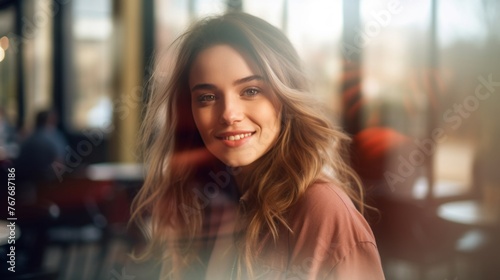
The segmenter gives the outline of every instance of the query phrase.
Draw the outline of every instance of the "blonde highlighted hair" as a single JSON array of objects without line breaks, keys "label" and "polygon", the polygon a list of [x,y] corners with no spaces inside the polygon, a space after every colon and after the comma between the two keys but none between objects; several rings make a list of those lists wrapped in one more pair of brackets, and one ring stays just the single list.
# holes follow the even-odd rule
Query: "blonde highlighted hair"
[{"label": "blonde highlighted hair", "polygon": [[[224,15],[203,20],[194,25],[170,47],[176,54],[168,77],[160,70],[153,75],[153,90],[149,99],[140,135],[144,146],[144,158],[148,171],[144,184],[133,202],[131,218],[143,228],[149,227],[151,240],[144,256],[152,253],[156,249],[161,249],[165,262],[175,262],[178,269],[195,261],[197,248],[193,245],[193,241],[202,229],[203,207],[192,193],[194,187],[208,180],[207,173],[221,165],[205,148],[192,118],[188,78],[190,67],[200,52],[208,47],[219,44],[227,44],[249,55],[256,63],[260,71],[281,104],[281,130],[275,145],[260,159],[253,172],[243,181],[243,188],[249,191],[248,207],[244,220],[246,231],[240,234],[237,240],[239,277],[243,272],[251,276],[264,234],[270,234],[274,240],[279,239],[278,225],[283,225],[288,228],[286,213],[297,201],[310,185],[320,178],[326,178],[344,189],[362,212],[364,207],[360,180],[346,162],[348,138],[340,129],[334,127],[326,114],[318,109],[323,106],[311,95],[298,55],[290,42],[282,32],[263,20],[245,13],[229,13]],[[172,268],[170,272],[174,277],[179,273]],[[165,67],[162,61],[158,67]],[[190,211],[186,217],[185,209]],[[151,224],[146,225],[146,218]]]}]

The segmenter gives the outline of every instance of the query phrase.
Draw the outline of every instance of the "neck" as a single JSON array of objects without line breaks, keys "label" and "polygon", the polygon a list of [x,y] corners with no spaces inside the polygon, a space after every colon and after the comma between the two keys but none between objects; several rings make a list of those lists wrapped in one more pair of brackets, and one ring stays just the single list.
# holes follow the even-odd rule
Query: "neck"
[{"label": "neck", "polygon": [[241,166],[236,169],[234,177],[237,187],[241,194],[243,194],[247,191],[247,187],[243,185],[247,177],[252,173],[257,163],[258,162],[254,162],[246,166]]}]

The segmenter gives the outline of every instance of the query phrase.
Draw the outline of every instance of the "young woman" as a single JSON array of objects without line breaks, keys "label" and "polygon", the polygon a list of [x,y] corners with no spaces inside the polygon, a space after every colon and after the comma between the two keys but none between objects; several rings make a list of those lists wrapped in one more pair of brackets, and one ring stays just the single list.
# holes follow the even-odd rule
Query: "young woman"
[{"label": "young woman", "polygon": [[149,228],[150,242],[145,254],[158,253],[163,257],[162,279],[384,279],[373,233],[361,213],[364,208],[359,180],[343,159],[345,143],[349,140],[342,132],[332,126],[309,90],[298,56],[288,39],[276,28],[261,19],[243,13],[230,13],[225,15],[200,21],[176,41],[171,50],[175,50],[175,59],[169,67],[165,61],[159,63],[160,69],[170,69],[170,76],[161,70],[157,70],[154,89],[149,100],[142,132],[148,171],[144,185],[133,203],[133,218],[144,228]]}]

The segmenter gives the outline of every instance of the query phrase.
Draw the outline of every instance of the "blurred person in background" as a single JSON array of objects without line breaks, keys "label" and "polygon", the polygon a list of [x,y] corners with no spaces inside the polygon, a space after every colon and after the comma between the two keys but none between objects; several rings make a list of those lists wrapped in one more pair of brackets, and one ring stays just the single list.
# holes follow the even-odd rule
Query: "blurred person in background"
[{"label": "blurred person in background", "polygon": [[[141,133],[146,150],[146,164],[149,168],[145,182],[133,204],[133,219],[152,237],[143,258],[158,252],[163,262],[162,279],[384,279],[379,255],[371,229],[362,214],[365,207],[360,180],[344,160],[349,137],[332,125],[308,87],[298,55],[289,41],[281,31],[261,19],[243,13],[230,13],[222,16],[200,21],[179,39],[171,76],[167,79],[160,75],[149,102]],[[158,67],[168,67],[168,61],[159,61]]]},{"label": "blurred person in background", "polygon": [[50,110],[45,110],[37,113],[34,132],[22,142],[19,155],[15,162],[18,180],[19,183],[22,183],[22,193],[25,197],[26,201],[31,201],[36,198],[36,188],[41,184],[47,183],[56,180],[56,174],[52,168],[52,164],[57,161],[63,162],[65,148],[67,144],[65,137],[57,128],[57,117],[56,113]]}]

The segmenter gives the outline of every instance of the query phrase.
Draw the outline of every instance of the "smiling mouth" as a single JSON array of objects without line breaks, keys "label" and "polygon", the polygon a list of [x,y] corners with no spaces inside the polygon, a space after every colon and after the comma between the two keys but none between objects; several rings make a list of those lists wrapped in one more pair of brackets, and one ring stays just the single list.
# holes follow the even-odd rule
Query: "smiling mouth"
[{"label": "smiling mouth", "polygon": [[253,135],[256,132],[253,132],[249,133],[243,133],[231,135],[218,137],[217,138],[221,140],[232,141],[236,141],[244,139],[249,137]]}]

